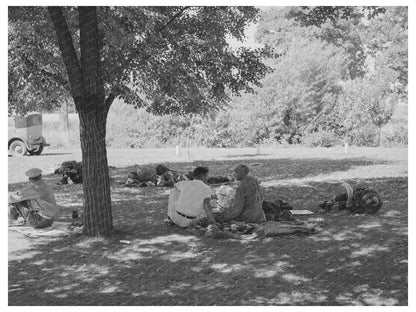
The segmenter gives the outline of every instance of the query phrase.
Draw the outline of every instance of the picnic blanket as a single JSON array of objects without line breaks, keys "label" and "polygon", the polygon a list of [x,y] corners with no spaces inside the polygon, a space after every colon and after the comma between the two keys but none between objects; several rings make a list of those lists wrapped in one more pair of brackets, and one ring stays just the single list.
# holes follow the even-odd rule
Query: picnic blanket
[{"label": "picnic blanket", "polygon": [[210,224],[204,223],[204,219],[188,227],[188,231],[207,237],[219,239],[245,239],[248,237],[259,238],[280,236],[293,235],[307,235],[317,233],[318,229],[315,225],[296,220],[292,221],[268,221],[260,224],[239,222],[223,223]]},{"label": "picnic blanket", "polygon": [[58,237],[72,234],[82,227],[72,227],[72,222],[54,222],[50,227],[36,229],[26,224],[16,225],[9,225],[9,230],[15,231],[20,233],[30,238],[51,237]]}]

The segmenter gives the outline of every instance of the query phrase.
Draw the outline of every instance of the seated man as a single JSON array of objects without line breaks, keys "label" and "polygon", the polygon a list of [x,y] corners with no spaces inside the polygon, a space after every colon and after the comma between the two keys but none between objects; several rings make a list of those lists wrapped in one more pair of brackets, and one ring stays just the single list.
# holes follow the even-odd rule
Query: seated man
[{"label": "seated man", "polygon": [[21,191],[9,195],[9,216],[11,220],[15,220],[20,216],[31,226],[35,228],[41,228],[49,226],[53,223],[59,212],[59,208],[56,202],[55,197],[50,186],[47,185],[42,179],[41,170],[37,168],[34,168],[27,171],[25,174],[29,179],[29,185]]},{"label": "seated man", "polygon": [[262,204],[263,198],[260,189],[258,180],[248,175],[249,171],[248,167],[244,165],[238,165],[234,170],[235,177],[240,183],[236,190],[236,193],[231,208],[224,211],[216,215],[215,219],[220,222],[232,220],[251,223],[258,223],[266,221],[264,212],[262,208]]},{"label": "seated man", "polygon": [[62,174],[62,179],[56,184],[60,185],[64,185],[68,184],[68,178],[69,180],[70,178],[73,183],[78,184],[82,183],[83,179],[82,178],[82,162],[72,161],[66,161],[61,164],[61,167],[55,170],[55,174]]},{"label": "seated man", "polygon": [[193,180],[181,181],[175,184],[169,196],[168,211],[168,217],[177,225],[181,227],[188,227],[198,218],[208,217],[213,223],[214,221],[211,207],[209,203],[211,198],[212,192],[211,188],[206,183],[208,176],[208,168],[204,167],[197,167],[193,172]]}]

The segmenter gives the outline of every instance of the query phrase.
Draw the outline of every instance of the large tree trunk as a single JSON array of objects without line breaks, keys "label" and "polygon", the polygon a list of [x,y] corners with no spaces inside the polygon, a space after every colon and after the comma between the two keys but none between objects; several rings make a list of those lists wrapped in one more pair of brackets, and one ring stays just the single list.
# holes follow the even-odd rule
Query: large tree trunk
[{"label": "large tree trunk", "polygon": [[105,142],[106,128],[106,114],[104,110],[100,111],[94,111],[87,113],[83,111],[79,111],[80,121],[80,134],[82,154],[83,166],[84,215],[84,234],[91,236],[95,236],[100,235],[107,236],[113,231],[112,214],[110,191],[110,183],[108,169],[107,154]]},{"label": "large tree trunk", "polygon": [[80,46],[81,48],[81,62],[85,84],[85,98],[83,105],[79,105],[80,129],[80,134],[83,164],[83,174],[84,208],[85,212],[84,223],[84,234],[93,236],[102,235],[109,235],[113,229],[109,178],[106,147],[105,143],[107,110],[104,99],[104,90],[102,80],[101,64],[99,50],[99,37],[97,15],[96,7],[79,7]]},{"label": "large tree trunk", "polygon": [[105,141],[107,113],[114,98],[114,93],[105,100],[99,50],[99,40],[97,12],[95,7],[79,7],[79,18],[81,62],[79,62],[65,18],[60,7],[49,7],[48,9],[53,22],[71,86],[71,90],[80,120],[80,136],[82,153],[83,169],[84,215],[84,234],[91,236],[108,235],[113,231],[109,176]]}]

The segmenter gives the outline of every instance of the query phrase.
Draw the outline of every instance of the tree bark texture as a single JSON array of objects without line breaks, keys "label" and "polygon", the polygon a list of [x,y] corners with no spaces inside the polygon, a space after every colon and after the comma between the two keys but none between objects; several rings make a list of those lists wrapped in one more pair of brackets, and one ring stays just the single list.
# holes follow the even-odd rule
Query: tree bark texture
[{"label": "tree bark texture", "polygon": [[111,204],[110,187],[106,147],[105,143],[107,114],[112,101],[111,99],[105,99],[102,77],[99,47],[97,12],[95,7],[79,7],[79,18],[81,61],[78,60],[65,19],[60,7],[49,7],[48,9],[53,22],[71,86],[72,93],[80,121],[80,134],[83,168],[84,216],[84,234],[91,236],[108,236],[113,230],[113,225]]}]

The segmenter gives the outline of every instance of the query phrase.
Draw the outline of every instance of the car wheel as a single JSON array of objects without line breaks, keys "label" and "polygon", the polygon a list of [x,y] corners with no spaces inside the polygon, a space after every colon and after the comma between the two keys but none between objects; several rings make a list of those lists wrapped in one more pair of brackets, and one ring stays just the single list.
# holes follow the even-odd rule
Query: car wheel
[{"label": "car wheel", "polygon": [[22,141],[17,140],[12,142],[9,148],[10,153],[14,156],[22,156],[26,155],[27,151],[27,147],[26,146]]},{"label": "car wheel", "polygon": [[31,150],[28,150],[29,154],[32,155],[39,155],[41,154],[43,150],[43,146],[41,145],[40,145],[35,148]]}]

